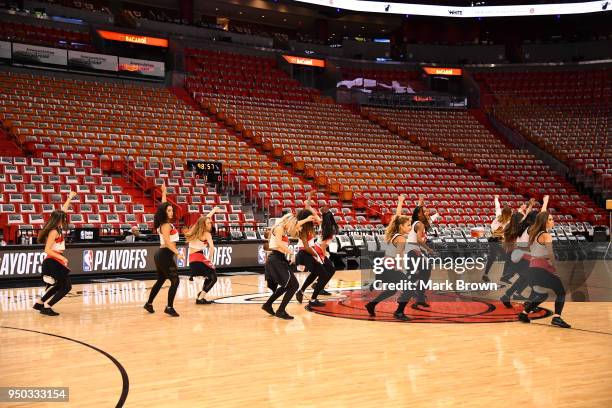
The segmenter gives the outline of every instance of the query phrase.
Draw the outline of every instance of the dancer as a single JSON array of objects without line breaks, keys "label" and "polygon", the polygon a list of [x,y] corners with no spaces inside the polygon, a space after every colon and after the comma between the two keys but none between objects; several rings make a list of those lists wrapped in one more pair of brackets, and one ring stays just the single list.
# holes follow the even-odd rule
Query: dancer
[{"label": "dancer", "polygon": [[532,204],[531,206],[533,198],[527,203],[522,203],[517,210],[521,215],[525,216],[531,210]]},{"label": "dancer", "polygon": [[[402,206],[405,199],[404,195],[398,196],[398,207],[385,232],[385,241],[388,245],[385,254],[385,258],[390,258],[394,260],[399,256],[400,260],[404,256],[406,244],[406,236],[410,231],[410,217],[401,215]],[[403,282],[408,283],[411,279],[410,275],[405,271],[399,269],[400,265],[396,265],[398,269],[385,269],[379,277],[380,281],[387,284],[391,283],[396,284]],[[407,289],[402,292],[397,301],[398,305],[393,317],[398,320],[405,321],[410,320],[404,313],[407,304],[413,292]],[[371,318],[376,316],[375,311],[377,304],[394,295],[398,290],[384,290],[375,298],[364,306]]]},{"label": "dancer", "polygon": [[[430,210],[424,206],[424,197],[421,195],[417,206],[413,212],[411,230],[407,237],[407,241],[409,250],[408,252],[410,256],[423,257],[433,253],[433,250],[426,245],[427,239],[427,233],[431,228],[431,224],[440,217],[439,213],[430,216]],[[421,260],[419,270],[413,273],[415,278],[419,281],[419,288],[416,292],[416,303],[411,307],[416,308],[419,306],[426,307],[431,307],[426,301],[424,285],[430,280],[432,270],[429,263],[425,262],[425,258]]]},{"label": "dancer", "polygon": [[529,234],[528,230],[534,223],[538,214],[547,211],[549,201],[549,197],[547,194],[543,199],[542,207],[538,210],[533,210],[527,211],[526,215],[523,220],[519,232],[520,234],[516,241],[518,245],[528,250]]},{"label": "dancer", "polygon": [[506,308],[513,308],[512,303],[510,301],[515,293],[520,295],[524,289],[528,286],[528,279],[526,274],[529,264],[528,260],[521,257],[516,263],[512,259],[512,254],[517,247],[516,241],[520,233],[521,224],[526,216],[517,211],[512,216],[510,221],[504,230],[503,248],[506,256],[503,273],[508,281],[514,274],[518,274],[518,278],[506,291],[500,299]]},{"label": "dancer", "polygon": [[154,257],[157,273],[157,280],[152,288],[147,302],[143,307],[150,313],[155,313],[152,303],[166,280],[169,279],[171,283],[168,293],[168,298],[167,305],[164,312],[170,316],[175,317],[179,316],[173,306],[174,299],[179,285],[178,269],[174,257],[179,255],[176,245],[179,239],[179,232],[171,222],[175,216],[175,211],[173,206],[167,202],[167,189],[164,183],[161,187],[162,195],[162,199],[154,218],[154,226],[157,230],[160,238],[160,248],[156,253]]},{"label": "dancer", "polygon": [[[508,280],[516,273],[519,277],[505,293],[500,299],[506,308],[512,308],[511,299],[528,300],[520,295],[528,285],[529,282],[527,273],[529,261],[528,229],[534,222],[539,212],[532,209],[535,203],[535,199],[531,199],[524,215],[519,212],[513,215],[511,221],[506,228],[504,232],[505,249],[507,254],[507,260],[504,269],[503,275],[507,276]],[[548,205],[549,197],[547,194],[544,198],[540,212],[546,211]],[[538,307],[532,311],[539,311]]]},{"label": "dancer", "polygon": [[431,230],[431,225],[439,219],[442,216],[437,212],[430,216],[430,210],[425,206],[424,201],[424,196],[420,194],[419,200],[417,205],[413,211],[412,218],[412,222],[420,221],[423,225],[425,234]]},{"label": "dancer", "polygon": [[[323,265],[329,277],[327,280],[328,282],[335,273],[335,267],[328,251],[327,250],[332,240],[339,233],[339,228],[335,220],[334,215],[326,205],[321,208],[321,213],[320,217],[317,215],[315,210],[313,210],[318,218],[317,222],[321,224],[320,234],[313,248],[319,255],[319,256],[323,261]],[[310,192],[305,203],[305,209],[311,210],[312,196],[313,192]],[[320,290],[319,295],[330,296],[332,295],[324,288]],[[318,279],[312,286],[313,291],[318,284]],[[310,279],[311,275],[306,279],[312,283]],[[305,286],[300,290],[304,293]]]},{"label": "dancer", "polygon": [[[265,239],[262,250],[263,250],[265,254],[264,261],[264,279],[266,279],[270,276],[268,270],[268,263],[267,261],[271,253],[269,246],[271,235],[271,228],[267,227],[264,231],[263,235],[263,239]],[[270,287],[270,279],[267,282],[269,288],[274,292],[276,289],[276,287]]]},{"label": "dancer", "polygon": [[[210,291],[217,281],[217,276],[214,264],[211,260],[214,260],[214,244],[211,233],[213,224],[212,219],[213,215],[220,209],[216,206],[205,216],[201,216],[194,225],[191,226],[185,234],[185,238],[189,244],[189,264],[191,272],[191,279],[195,276],[205,276],[205,278],[202,289],[198,294],[196,304],[201,305],[214,303],[205,299],[206,294]],[[204,255],[204,249],[208,247],[208,255]]]},{"label": "dancer", "polygon": [[301,288],[296,294],[296,298],[300,304],[303,300],[304,290],[318,278],[317,282],[307,308],[314,306],[324,306],[323,302],[318,301],[317,297],[327,281],[326,271],[323,265],[323,254],[315,251],[315,243],[314,222],[320,222],[320,219],[312,209],[304,209],[299,212],[297,216],[298,221],[311,217],[313,221],[304,223],[302,226],[298,236],[298,252],[296,256],[296,265],[308,271],[309,275]]},{"label": "dancer", "polygon": [[310,203],[311,193],[307,197],[305,209],[299,212],[297,218],[300,221],[310,216],[314,219],[312,222],[303,223],[299,236],[298,251],[296,258],[296,265],[300,268],[309,272],[309,274],[301,288],[296,294],[296,299],[302,304],[305,289],[309,286],[317,279],[309,304],[305,308],[309,310],[314,306],[320,307],[325,305],[317,299],[319,294],[324,288],[333,273],[333,264],[331,269],[325,267],[325,252],[315,243],[314,222],[320,223],[321,220],[315,210],[311,207]]},{"label": "dancer", "polygon": [[[532,210],[536,200],[532,198],[525,206],[524,204],[515,212],[514,212],[509,222],[504,229],[502,241],[505,255],[505,261],[501,279],[501,281],[508,283],[513,276],[518,270],[515,266],[515,262],[512,262],[511,257],[512,253],[517,247],[517,241],[521,234],[522,227],[528,215]],[[543,208],[546,209],[545,205]]]},{"label": "dancer", "polygon": [[46,256],[42,264],[42,278],[46,285],[45,291],[41,298],[34,304],[33,309],[38,310],[41,314],[49,316],[55,316],[60,315],[52,309],[52,306],[62,299],[72,288],[71,281],[69,276],[68,259],[62,255],[65,250],[65,242],[63,233],[63,229],[66,225],[67,219],[66,213],[72,200],[77,194],[71,191],[61,209],[52,212],[49,219],[43,227],[37,239],[40,244],[45,243],[45,247],[44,251]]},{"label": "dancer", "polygon": [[525,304],[525,309],[519,313],[519,320],[526,323],[530,322],[528,314],[547,299],[548,295],[545,289],[550,289],[556,294],[555,305],[555,311],[552,319],[551,324],[562,328],[570,328],[571,326],[562,319],[561,316],[565,301],[565,290],[560,279],[556,274],[556,270],[554,266],[554,255],[552,243],[552,237],[549,232],[554,226],[553,217],[547,210],[538,214],[534,223],[529,229],[529,243],[530,247],[529,266],[528,274],[530,286],[534,289],[533,295],[529,302]]},{"label": "dancer", "polygon": [[[304,223],[313,221],[313,217],[311,216],[299,222],[293,214],[288,213],[276,221],[270,232],[270,236],[268,248],[271,252],[266,261],[265,269],[266,279],[268,286],[273,292],[267,301],[262,305],[262,309],[271,315],[287,320],[294,318],[286,312],[286,308],[289,302],[299,287],[298,281],[289,268],[290,261],[286,258],[293,255],[291,250],[288,245],[289,241],[289,235],[294,236],[298,234],[300,228]],[[276,313],[273,309],[272,305],[280,296],[284,296]]]},{"label": "dancer", "polygon": [[[488,240],[488,252],[487,261],[482,278],[483,281],[490,282],[488,274],[495,260],[501,255],[503,255],[503,249],[501,243],[503,240],[503,231],[510,221],[512,214],[512,209],[508,206],[506,204],[502,210],[501,208],[498,195],[494,195],[495,213],[495,218],[491,224],[491,236]],[[509,284],[510,282],[502,275],[501,281]]]},{"label": "dancer", "polygon": [[[330,254],[328,250],[330,243],[339,232],[339,228],[335,220],[334,214],[327,207],[323,207],[322,210],[321,232],[315,246],[315,250],[323,259],[323,265],[326,271],[327,281],[323,284],[323,288],[335,274],[336,270],[333,262],[330,258]],[[323,289],[319,293],[321,295],[329,296],[332,294]]]},{"label": "dancer", "polygon": [[528,267],[527,260],[517,258],[517,262],[512,261],[512,253],[518,248],[517,241],[521,233],[523,223],[535,204],[535,200],[531,199],[527,206],[523,205],[517,211],[513,213],[509,223],[505,226],[503,234],[503,247],[505,258],[501,281],[508,282],[516,273],[519,277],[510,287],[500,299],[506,308],[512,308],[510,301],[515,293],[514,299],[523,300],[528,300],[522,297],[521,293],[527,286],[527,277],[525,273]]}]

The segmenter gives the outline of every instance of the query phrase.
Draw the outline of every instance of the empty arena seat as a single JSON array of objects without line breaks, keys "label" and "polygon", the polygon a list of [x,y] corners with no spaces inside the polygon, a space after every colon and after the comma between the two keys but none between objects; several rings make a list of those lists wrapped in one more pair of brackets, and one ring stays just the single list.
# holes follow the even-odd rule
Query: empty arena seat
[{"label": "empty arena seat", "polygon": [[[11,204],[0,208],[0,213],[9,211],[15,213],[15,206],[19,205],[19,213],[28,215],[28,224],[35,226],[34,233],[45,218],[44,214],[48,214],[56,209],[53,203],[58,205],[64,202],[68,193],[72,190],[76,190],[79,194],[74,198],[69,210],[69,223],[73,225],[79,225],[84,223],[87,216],[87,223],[99,225],[101,221],[98,215],[92,215],[91,212],[110,212],[110,206],[99,204],[104,198],[110,202],[122,201],[129,204],[117,204],[119,212],[133,201],[133,197],[122,192],[122,188],[115,188],[111,194],[110,189],[97,187],[94,191],[88,186],[80,184],[82,175],[88,175],[94,179],[96,183],[100,180],[100,175],[90,163],[85,166],[79,160],[15,157],[13,158],[2,158],[2,162],[15,168],[22,174],[11,173],[0,179],[0,190]],[[0,220],[0,229],[10,221],[6,217]],[[143,204],[135,204],[138,210],[144,212],[145,208]],[[10,218],[13,224],[18,222],[18,217]],[[12,183],[6,176],[13,176]],[[72,181],[77,184],[64,184]]]},{"label": "empty arena seat", "polygon": [[[603,198],[608,197],[612,190],[612,185],[608,184],[607,170],[612,166],[612,149],[610,136],[610,106],[612,99],[612,71],[608,68],[541,72],[515,71],[500,73],[482,72],[474,75],[482,87],[490,91],[490,97],[486,98],[487,108],[497,119],[561,161],[569,167],[573,181],[589,189]],[[599,217],[606,215],[596,207],[590,217]]]},{"label": "empty arena seat", "polygon": [[[528,197],[540,198],[547,194],[554,195],[549,206],[565,214],[577,216],[583,220],[593,221],[592,215],[600,212],[594,202],[588,197],[578,192],[574,186],[560,176],[526,149],[515,149],[507,145],[481,123],[472,112],[461,110],[448,111],[377,108],[363,108],[366,115],[382,124],[393,127],[401,134],[438,155],[454,162],[504,187],[511,194],[501,194],[501,201],[516,208]],[[465,201],[484,198],[474,194],[481,181],[458,190],[453,198]],[[447,223],[465,224],[470,218],[452,216],[443,218]],[[438,174],[439,179],[444,182],[453,178],[442,174]],[[464,205],[452,205],[450,209],[463,209]],[[583,214],[578,214],[577,208],[587,208]],[[438,186],[436,191],[442,191],[443,186]],[[561,197],[566,201],[562,203],[557,197]]]},{"label": "empty arena seat", "polygon": [[92,51],[95,49],[90,45],[91,40],[89,32],[53,28],[39,25],[29,24],[18,22],[10,22],[4,21],[0,27],[0,39],[17,42],[22,42],[28,44],[41,45],[87,51]]}]

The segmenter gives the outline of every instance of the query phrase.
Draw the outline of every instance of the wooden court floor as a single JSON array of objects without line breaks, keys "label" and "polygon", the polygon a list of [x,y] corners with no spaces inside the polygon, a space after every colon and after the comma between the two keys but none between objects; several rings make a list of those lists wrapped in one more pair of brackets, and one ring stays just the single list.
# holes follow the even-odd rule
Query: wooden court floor
[{"label": "wooden court floor", "polygon": [[[563,316],[574,328],[567,330],[551,327],[550,316],[527,324],[511,321],[471,323],[429,323],[356,320],[309,312],[295,302],[287,310],[296,317],[290,322],[269,316],[259,308],[266,287],[261,275],[221,276],[212,294],[220,303],[200,306],[193,303],[202,281],[182,278],[175,304],[180,318],[170,318],[163,313],[167,284],[155,301],[156,314],[150,315],[142,308],[152,281],[102,282],[76,286],[54,309],[62,314],[57,317],[42,316],[30,308],[39,288],[0,289],[0,386],[61,386],[70,388],[70,403],[0,403],[0,406],[44,407],[281,407],[484,407],[497,406],[538,407],[612,407],[612,302],[567,303]],[[340,271],[329,285],[339,289],[328,302],[341,302],[360,278],[358,271]],[[380,309],[392,309],[393,303]]]}]

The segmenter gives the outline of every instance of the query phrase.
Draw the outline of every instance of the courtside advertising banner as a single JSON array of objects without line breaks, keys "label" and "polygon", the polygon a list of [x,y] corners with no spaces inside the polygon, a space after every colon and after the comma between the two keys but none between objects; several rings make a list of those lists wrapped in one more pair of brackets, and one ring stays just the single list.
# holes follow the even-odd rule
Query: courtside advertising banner
[{"label": "courtside advertising banner", "polygon": [[114,56],[76,51],[68,51],[68,63],[71,68],[81,68],[91,70],[99,70],[117,72],[118,70],[118,57]]},{"label": "courtside advertising banner", "polygon": [[[63,254],[68,260],[72,275],[79,275],[113,273],[150,272],[155,271],[154,255],[159,248],[159,243],[146,245],[116,245],[110,246],[100,245],[94,246],[78,245],[78,247],[68,247]],[[14,279],[41,276],[41,267],[45,257],[42,245],[35,247],[22,247],[18,249],[11,249],[7,247],[0,248],[0,280],[7,279]],[[237,243],[221,242],[215,243],[215,253],[213,262],[218,269],[235,268],[251,268],[260,267],[265,264],[265,254],[262,241],[249,241]],[[187,270],[189,266],[188,259],[189,255],[187,245],[178,245],[179,255],[176,259],[179,270]]]},{"label": "courtside advertising banner", "polygon": [[62,49],[39,46],[17,43],[13,43],[13,59],[23,63],[44,64],[66,66],[68,63],[67,50]]},{"label": "courtside advertising banner", "polygon": [[165,66],[163,62],[157,61],[142,60],[138,59],[119,57],[119,72],[124,73],[147,76],[162,78],[165,76]]},{"label": "courtside advertising banner", "polygon": [[0,41],[0,59],[10,59],[11,57],[11,44],[10,42]]}]

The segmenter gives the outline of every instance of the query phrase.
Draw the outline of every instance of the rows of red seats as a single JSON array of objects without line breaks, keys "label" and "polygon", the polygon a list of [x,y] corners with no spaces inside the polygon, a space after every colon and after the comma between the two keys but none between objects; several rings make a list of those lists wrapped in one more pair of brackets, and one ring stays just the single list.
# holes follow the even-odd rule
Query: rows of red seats
[{"label": "rows of red seats", "polygon": [[[205,75],[206,81],[224,81],[228,72],[241,72],[243,68],[239,57],[216,53],[223,62],[224,70],[209,68],[205,74],[203,67],[192,65],[193,77],[186,82],[187,88],[203,107],[239,129],[255,144],[264,148],[268,142],[274,156],[274,148],[280,148],[287,163],[307,175],[309,170],[325,182],[324,186],[334,193],[353,192],[357,202],[365,199],[368,209],[365,216],[350,208],[337,208],[337,221],[348,226],[378,223],[393,212],[398,194],[407,193],[415,202],[418,194],[425,194],[429,205],[441,212],[443,222],[452,225],[482,225],[489,222],[493,214],[493,195],[500,195],[504,202],[517,207],[525,201],[525,197],[478,175],[390,132],[337,104],[312,101],[290,100],[256,97],[250,94],[250,84],[234,82],[232,92],[226,92],[222,89],[207,89],[197,86]],[[272,205],[285,208],[300,202],[301,196],[292,194],[289,187],[266,187],[264,183],[260,188]],[[557,220],[570,221],[571,215],[556,212]],[[443,121],[443,125],[452,131],[457,126]],[[337,205],[333,200],[321,200],[323,204]],[[275,82],[284,76],[280,75],[274,76]]]},{"label": "rows of red seats", "polygon": [[186,81],[187,89],[192,92],[215,93],[232,95],[249,96],[272,99],[298,100],[305,101],[311,100],[313,95],[318,95],[317,91],[302,87],[299,82],[287,76],[283,71],[278,68],[275,60],[267,57],[252,56],[205,50],[186,49],[186,66],[191,75]]},{"label": "rows of red seats", "polygon": [[474,78],[488,88],[502,105],[509,100],[512,105],[519,104],[531,104],[535,103],[552,105],[559,104],[571,104],[577,102],[585,102],[595,104],[610,105],[611,85],[611,69],[597,69],[595,70],[540,72],[529,72],[525,71],[513,72],[474,73]]},{"label": "rows of red seats", "polygon": [[505,145],[472,115],[467,111],[400,110],[387,108],[368,108],[364,110],[372,118],[387,126],[394,128],[401,134],[438,154],[475,171],[488,179],[492,180],[522,195],[539,198],[549,194],[555,195],[551,207],[563,215],[573,215],[577,220],[598,223],[603,222],[605,214],[593,202],[590,198],[577,192],[575,188],[527,150],[510,148]]},{"label": "rows of red seats", "polygon": [[[41,192],[39,184],[47,184],[44,194],[67,193],[66,185],[81,189],[84,199],[97,188],[94,184],[103,185],[108,173],[125,171],[127,163],[132,170],[131,174],[142,173],[142,189],[153,191],[159,196],[159,186],[164,178],[172,200],[179,206],[181,214],[188,214],[185,222],[192,220],[195,213],[192,205],[197,205],[195,195],[199,195],[202,203],[199,209],[203,212],[207,211],[206,205],[219,205],[222,210],[216,219],[219,227],[253,226],[253,220],[246,219],[236,208],[224,203],[219,195],[207,190],[193,174],[183,171],[187,159],[206,159],[221,162],[227,171],[252,170],[271,179],[291,176],[288,172],[238,139],[166,90],[152,87],[64,79],[26,74],[2,73],[0,77],[0,121],[18,141],[39,160],[48,160],[40,168],[41,174],[25,174],[31,163],[19,164],[5,182],[12,191],[3,196],[4,204],[15,204],[6,210],[16,211],[10,218],[15,223],[29,223],[27,217],[22,220],[17,219],[20,201],[28,205],[33,193],[37,201],[48,202],[51,196],[38,197]],[[52,160],[86,160],[94,164],[96,175],[87,171],[83,174],[59,174],[65,166]],[[91,202],[93,212],[108,205],[114,210],[113,205],[126,204],[127,215],[134,209],[117,197],[114,202],[102,202],[104,194],[100,193],[100,203]],[[24,172],[22,181],[28,184],[28,192],[23,192],[15,177]],[[83,223],[95,222],[95,216],[88,213],[82,219]],[[119,213],[119,218],[110,218],[119,225],[129,220]],[[146,214],[151,215],[154,209],[152,203],[145,207]],[[111,182],[127,184],[124,179],[113,178]],[[107,224],[109,220],[102,214],[101,223]],[[137,216],[136,222],[143,223],[141,216]],[[246,184],[246,174],[242,182]],[[42,210],[35,206],[34,211]]]},{"label": "rows of red seats", "polygon": [[475,75],[482,85],[493,93],[495,104],[490,109],[503,123],[519,132],[534,143],[568,165],[572,174],[577,176],[578,181],[583,182],[605,197],[612,191],[612,141],[610,137],[610,109],[612,98],[612,69],[588,69],[579,71],[539,72],[480,73]]},{"label": "rows of red seats", "polygon": [[85,226],[101,228],[105,230],[117,230],[123,227],[128,228],[138,223],[142,229],[150,229],[152,225],[152,209],[147,202],[136,198],[125,191],[112,177],[105,175],[97,165],[98,161],[93,157],[82,159],[67,159],[32,157],[0,157],[0,229],[4,230],[4,238],[14,239],[16,228],[39,228],[44,223],[45,215],[57,209],[65,200],[70,191],[78,192],[68,211],[68,222],[74,226]]},{"label": "rows of red seats", "polygon": [[90,33],[86,32],[60,29],[22,23],[4,22],[0,25],[0,39],[15,42],[21,42],[29,44],[39,45],[88,51],[93,51],[94,49],[91,43]]}]

